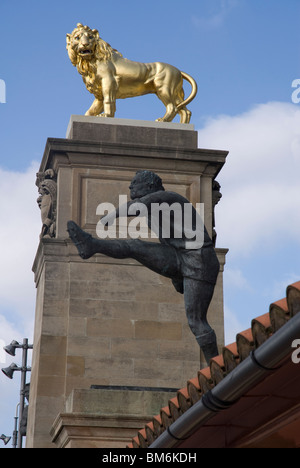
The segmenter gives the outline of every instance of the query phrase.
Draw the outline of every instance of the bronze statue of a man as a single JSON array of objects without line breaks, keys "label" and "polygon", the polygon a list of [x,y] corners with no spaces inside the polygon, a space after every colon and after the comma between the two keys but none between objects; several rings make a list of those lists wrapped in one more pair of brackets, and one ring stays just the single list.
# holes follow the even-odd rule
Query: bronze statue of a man
[{"label": "bronze statue of a man", "polygon": [[[149,228],[156,229],[160,242],[150,242],[137,239],[101,239],[95,238],[83,230],[73,221],[68,221],[68,228],[69,236],[76,246],[81,257],[86,260],[95,254],[100,253],[118,259],[132,258],[153,271],[163,276],[170,278],[176,290],[184,295],[185,309],[189,325],[207,361],[218,354],[217,342],[215,333],[207,321],[207,313],[213,294],[219,270],[219,263],[212,242],[203,223],[199,224],[199,214],[188,200],[179,194],[165,190],[159,176],[150,171],[138,171],[132,181],[130,187],[130,200],[125,208],[125,212],[129,216],[137,215],[144,206]],[[175,209],[169,211],[169,229],[162,229],[162,219],[153,227],[153,220],[157,221],[157,217],[153,216],[153,211],[158,205]],[[124,211],[123,207],[102,218],[101,222],[105,225],[109,225]],[[176,207],[184,213],[187,205],[190,209],[190,225],[189,233],[183,217],[176,217]],[[139,209],[134,212],[133,204]]]}]

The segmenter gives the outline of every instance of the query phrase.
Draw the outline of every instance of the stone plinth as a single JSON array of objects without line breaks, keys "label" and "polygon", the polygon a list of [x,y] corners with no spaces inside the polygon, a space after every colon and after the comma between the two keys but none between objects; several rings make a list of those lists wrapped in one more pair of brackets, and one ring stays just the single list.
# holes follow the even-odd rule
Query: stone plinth
[{"label": "stone plinth", "polygon": [[[96,214],[97,206],[104,201],[119,206],[119,194],[129,195],[128,187],[137,170],[148,169],[160,175],[166,189],[180,193],[194,203],[204,202],[204,217],[208,233],[212,233],[213,208],[212,203],[212,183],[224,164],[227,152],[197,148],[197,134],[191,125],[151,123],[147,126],[144,122],[96,118],[72,117],[66,139],[48,138],[40,169],[41,174],[52,168],[57,182],[57,195],[55,216],[55,238],[41,237],[33,267],[37,291],[35,328],[27,438],[27,447],[54,447],[50,435],[50,429],[57,415],[64,412],[66,399],[74,389],[88,389],[91,385],[183,388],[186,382],[204,363],[199,354],[199,347],[187,324],[182,295],[176,292],[171,281],[156,274],[132,260],[117,260],[99,254],[86,261],[80,258],[66,231],[67,221],[73,220],[96,237],[96,226],[100,216]],[[217,249],[221,268],[208,318],[217,335],[220,351],[224,342],[223,307],[223,285],[222,274],[225,261],[226,249]]]},{"label": "stone plinth", "polygon": [[161,122],[138,121],[125,119],[107,118],[103,119],[98,117],[72,115],[70,120],[65,138],[76,140],[81,140],[98,141],[112,143],[132,144],[134,145],[138,144],[149,145],[150,147],[157,146],[170,147],[193,148],[197,147],[197,133],[194,129],[194,125],[188,124],[169,123]]},{"label": "stone plinth", "polygon": [[176,389],[155,389],[127,387],[102,388],[74,390],[67,400],[64,411],[58,415],[52,427],[51,432],[52,439],[57,448],[124,448],[142,427],[148,423],[152,416],[159,413],[161,408],[167,404],[168,398],[176,397]]}]

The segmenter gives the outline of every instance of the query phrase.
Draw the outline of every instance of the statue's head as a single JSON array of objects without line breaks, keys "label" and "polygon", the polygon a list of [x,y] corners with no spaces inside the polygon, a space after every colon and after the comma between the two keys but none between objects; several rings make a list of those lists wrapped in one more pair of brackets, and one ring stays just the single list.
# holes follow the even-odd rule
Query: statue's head
[{"label": "statue's head", "polygon": [[67,34],[67,48],[71,61],[73,65],[77,65],[79,58],[87,60],[91,60],[95,53],[96,48],[99,38],[99,34],[98,30],[89,28],[88,26],[84,26],[80,23],[78,23],[76,28],[72,32],[71,34]]},{"label": "statue's head", "polygon": [[138,171],[132,180],[129,188],[130,190],[130,195],[132,200],[139,198],[148,194],[153,193],[159,191],[163,191],[165,190],[162,184],[162,180],[158,175],[151,171],[146,170]]}]

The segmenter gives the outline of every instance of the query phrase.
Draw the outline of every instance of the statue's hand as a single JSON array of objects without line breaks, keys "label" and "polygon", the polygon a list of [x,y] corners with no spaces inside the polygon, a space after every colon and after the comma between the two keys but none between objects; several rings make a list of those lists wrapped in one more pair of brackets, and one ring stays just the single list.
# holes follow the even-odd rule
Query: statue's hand
[{"label": "statue's hand", "polygon": [[114,221],[115,221],[116,217],[115,213],[110,213],[110,214],[103,216],[100,220],[103,225],[107,227],[113,225]]},{"label": "statue's hand", "polygon": [[107,227],[109,225],[107,220],[107,216],[105,216],[100,219],[101,223],[102,224]]}]

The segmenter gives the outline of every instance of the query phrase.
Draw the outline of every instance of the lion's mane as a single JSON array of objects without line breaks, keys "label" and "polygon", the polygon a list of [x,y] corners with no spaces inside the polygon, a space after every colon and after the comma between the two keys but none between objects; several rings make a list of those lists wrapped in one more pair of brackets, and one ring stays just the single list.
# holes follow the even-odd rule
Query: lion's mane
[{"label": "lion's mane", "polygon": [[[92,74],[94,72],[94,68],[97,62],[107,62],[111,60],[114,53],[120,57],[123,55],[115,49],[111,47],[111,45],[105,41],[99,36],[99,32],[95,29],[91,30],[88,26],[84,26],[80,23],[78,23],[76,28],[72,32],[70,36],[70,40],[68,46],[67,45],[68,54],[72,64],[77,67],[79,73],[84,75],[88,73]],[[96,46],[94,51],[94,55],[92,60],[88,60],[80,56],[77,52],[72,46],[72,39],[82,29],[91,33],[95,37],[96,41]]]}]

